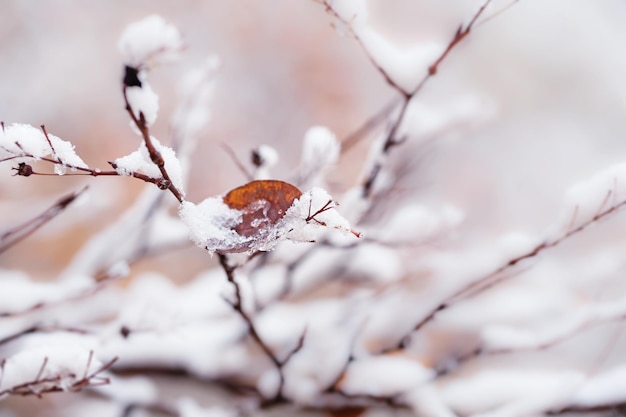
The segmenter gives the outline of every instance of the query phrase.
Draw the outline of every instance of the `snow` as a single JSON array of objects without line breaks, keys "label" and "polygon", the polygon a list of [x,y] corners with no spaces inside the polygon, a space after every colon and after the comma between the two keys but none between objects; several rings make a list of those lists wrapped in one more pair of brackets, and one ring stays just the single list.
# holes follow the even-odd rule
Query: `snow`
[{"label": "snow", "polygon": [[572,405],[577,406],[589,407],[600,406],[610,404],[619,404],[626,401],[626,394],[624,388],[626,385],[626,365],[622,364],[592,377],[588,379],[574,396],[572,400]]},{"label": "snow", "polygon": [[436,389],[432,383],[424,383],[413,389],[402,397],[417,415],[427,417],[457,417],[457,415],[446,405],[437,389]]},{"label": "snow", "polygon": [[48,140],[42,130],[26,124],[10,124],[4,126],[4,129],[0,129],[0,157],[3,158],[14,156],[18,156],[20,160],[39,159],[48,157],[59,161],[68,167],[72,167],[87,168],[87,166],[75,152],[72,144],[48,133]]},{"label": "snow", "polygon": [[142,115],[144,116],[147,126],[149,127],[153,125],[157,118],[159,106],[159,97],[152,89],[150,85],[147,81],[142,81],[142,86],[140,87],[136,86],[126,87],[126,95],[130,106],[136,118],[140,120]]},{"label": "snow", "polygon": [[[595,323],[618,319],[626,315],[626,299],[622,298],[615,300],[608,300],[598,303],[584,303],[580,302],[567,306],[571,308],[564,308],[565,314],[550,314],[548,319],[541,320],[537,325],[524,328],[507,325],[491,325],[483,327],[482,334],[485,348],[489,350],[508,350],[537,348],[563,339],[574,334],[582,329]],[[559,304],[552,298],[543,300],[530,294],[526,294],[526,301],[533,299],[535,308],[542,303],[552,305]],[[524,299],[524,295],[519,293],[519,289],[516,293],[516,299]]]},{"label": "snow", "polygon": [[529,369],[491,369],[465,376],[461,376],[451,379],[440,387],[442,398],[452,409],[461,414],[471,414],[483,417],[519,417],[531,415],[547,409],[556,408],[565,404],[576,390],[580,387],[585,378],[583,373],[572,371],[560,371],[545,369],[541,370]]},{"label": "snow", "polygon": [[426,103],[417,99],[411,99],[402,122],[398,130],[397,137],[410,137],[413,142],[439,138],[456,130],[466,131],[468,127],[479,126],[494,117],[496,113],[496,108],[494,103],[486,97],[476,95],[460,97],[444,105],[438,105],[431,103]]},{"label": "snow", "polygon": [[433,209],[420,204],[407,204],[397,208],[387,222],[382,224],[378,224],[374,230],[368,232],[368,236],[385,242],[396,243],[424,241],[453,228],[461,223],[464,218],[463,212],[458,208],[448,205]]},{"label": "snow", "polygon": [[[138,150],[128,155],[119,158],[114,161],[116,165],[115,169],[119,175],[130,176],[135,172],[142,173],[153,179],[161,179],[162,175],[157,165],[153,163],[145,144],[142,140]],[[164,166],[174,186],[184,195],[182,168],[174,150],[171,148],[163,145],[155,138],[151,136],[151,141],[155,148],[159,151],[165,162]]]},{"label": "snow", "polygon": [[425,41],[409,46],[400,46],[372,28],[369,24],[369,12],[367,3],[361,0],[352,2],[344,1],[332,3],[332,7],[354,32],[373,61],[385,71],[395,83],[406,92],[410,92],[416,87],[418,82],[427,74],[428,67],[434,62],[445,49],[446,45],[439,42]]},{"label": "snow", "polygon": [[[404,272],[404,268],[402,264],[402,260],[396,250],[381,245],[364,243],[360,245],[351,252],[352,257],[348,266],[344,266],[346,274],[382,283],[395,281],[401,278]],[[345,260],[344,256],[341,260]]]},{"label": "snow", "polygon": [[151,15],[141,20],[131,24],[125,29],[120,38],[118,47],[124,58],[124,63],[134,68],[149,67],[159,63],[166,62],[176,59],[183,46],[183,42],[180,33],[176,27],[167,23],[160,15]]},{"label": "snow", "polygon": [[191,397],[183,397],[178,402],[178,410],[180,417],[235,417],[239,415],[237,412],[219,407],[218,406],[204,407],[200,405]]},{"label": "snow", "polygon": [[[259,232],[249,237],[239,235],[233,228],[243,220],[241,211],[229,208],[223,201],[221,197],[210,197],[198,204],[186,201],[182,203],[179,212],[180,217],[189,229],[190,237],[192,241],[212,254],[216,253],[269,251],[274,249],[279,242],[285,239],[304,242],[313,241],[325,231],[320,229],[332,228],[347,233],[352,233],[349,224],[333,207],[332,199],[327,192],[319,188],[313,188],[294,201],[283,217],[276,224],[263,228],[259,228]],[[317,214],[312,219],[308,218],[329,203],[331,208]]]},{"label": "snow", "polygon": [[[0,381],[0,392],[31,382],[43,381],[33,385],[33,392],[39,392],[56,387],[66,391],[84,376],[97,370],[102,364],[94,357],[90,358],[90,352],[80,347],[64,345],[50,345],[36,348],[24,349],[7,359],[2,370],[2,377]],[[49,378],[53,381],[43,382]]]},{"label": "snow", "polygon": [[276,394],[279,388],[280,384],[280,375],[278,369],[272,368],[265,371],[259,378],[256,385],[259,392],[264,398],[273,398]]},{"label": "snow", "polygon": [[136,403],[140,404],[149,403],[156,401],[158,397],[157,387],[153,381],[148,378],[139,376],[132,377],[117,377],[111,378],[111,383],[100,387],[96,388],[98,392],[108,397],[124,403]]},{"label": "snow", "polygon": [[406,92],[412,92],[419,82],[427,73],[428,67],[435,61],[445,48],[445,44],[438,42],[425,42],[410,46],[399,46],[371,28],[364,25],[362,28],[354,28],[357,35],[370,55],[374,60],[384,71],[388,73],[392,80]]},{"label": "snow", "polygon": [[254,179],[268,179],[272,178],[270,170],[273,167],[278,163],[279,159],[279,154],[274,148],[269,145],[265,144],[260,144],[254,151],[258,157],[259,164],[255,168]]},{"label": "snow", "polygon": [[425,367],[414,359],[400,356],[377,356],[373,357],[360,358],[350,364],[340,384],[340,389],[347,394],[363,394],[375,396],[393,396],[407,391],[432,378],[434,374],[432,370]]},{"label": "snow", "polygon": [[241,212],[237,210],[231,209],[224,203],[222,197],[212,197],[204,200],[197,205],[188,201],[183,202],[180,207],[179,214],[183,222],[187,225],[191,240],[198,246],[202,247],[212,254],[218,251],[229,252],[244,247],[247,243],[247,239],[239,235],[235,232],[234,227],[241,222]]},{"label": "snow", "polygon": [[19,313],[41,304],[49,304],[69,299],[92,288],[93,282],[89,279],[76,276],[75,278],[52,282],[37,282],[33,281],[24,273],[17,271],[0,270],[2,277],[2,291],[0,291],[0,305],[1,313]]}]

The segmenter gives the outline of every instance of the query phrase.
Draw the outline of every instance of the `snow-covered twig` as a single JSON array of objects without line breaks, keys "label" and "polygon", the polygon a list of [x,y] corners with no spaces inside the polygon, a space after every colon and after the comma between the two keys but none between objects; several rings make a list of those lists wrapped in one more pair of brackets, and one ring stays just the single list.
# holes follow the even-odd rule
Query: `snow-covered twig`
[{"label": "snow-covered twig", "polygon": [[[361,187],[363,197],[367,198],[371,195],[374,184],[380,173],[383,166],[382,157],[386,156],[392,148],[404,142],[406,138],[398,136],[399,129],[403,122],[410,102],[422,89],[431,78],[437,74],[439,67],[457,45],[467,37],[492,0],[486,0],[466,25],[461,24],[443,51],[429,66],[426,74],[411,91],[402,86],[395,80],[388,71],[384,69],[382,63],[378,62],[370,52],[367,46],[354,29],[349,21],[343,17],[333,7],[329,0],[319,0],[318,2],[323,4],[328,12],[344,24],[359,43],[373,65],[381,74],[387,83],[394,89],[399,92],[402,97],[397,115],[390,126],[389,131],[384,139],[380,157],[373,163]],[[387,113],[389,105],[370,120],[377,121],[380,115]]]},{"label": "snow-covered twig", "polygon": [[136,115],[136,109],[133,109],[129,101],[128,94],[129,85],[124,84],[123,89],[123,95],[125,103],[125,108],[134,124],[140,131],[151,160],[158,168],[162,174],[163,180],[158,183],[159,188],[165,190],[169,190],[176,198],[179,202],[183,203],[183,197],[180,190],[175,186],[165,166],[165,160],[160,152],[154,144],[150,135],[147,121],[143,112],[139,111],[139,116]]},{"label": "snow-covered twig", "polygon": [[[86,366],[82,377],[80,377],[69,368],[65,368],[71,364],[62,364],[58,371],[49,370],[49,358],[45,356],[42,362],[35,377],[31,380],[10,386],[0,391],[0,399],[11,395],[20,396],[28,396],[33,395],[39,397],[47,393],[71,391],[69,392],[79,392],[86,388],[99,386],[109,384],[111,379],[102,375],[114,365],[118,358],[115,357],[92,371],[90,371],[93,359],[93,351],[90,351],[87,360]],[[6,383],[4,377],[7,370],[8,360],[3,360],[0,364],[0,382]]]}]

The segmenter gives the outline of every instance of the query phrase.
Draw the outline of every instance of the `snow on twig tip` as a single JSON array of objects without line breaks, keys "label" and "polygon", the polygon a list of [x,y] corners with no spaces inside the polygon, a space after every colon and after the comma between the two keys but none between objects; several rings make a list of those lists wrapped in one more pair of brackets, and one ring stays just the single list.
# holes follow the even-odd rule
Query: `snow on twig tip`
[{"label": "snow on twig tip", "polygon": [[120,38],[118,48],[123,55],[125,64],[135,68],[149,68],[156,64],[171,61],[177,58],[183,47],[183,42],[180,34],[177,28],[166,22],[160,15],[151,15],[141,20],[131,24],[124,31]]}]

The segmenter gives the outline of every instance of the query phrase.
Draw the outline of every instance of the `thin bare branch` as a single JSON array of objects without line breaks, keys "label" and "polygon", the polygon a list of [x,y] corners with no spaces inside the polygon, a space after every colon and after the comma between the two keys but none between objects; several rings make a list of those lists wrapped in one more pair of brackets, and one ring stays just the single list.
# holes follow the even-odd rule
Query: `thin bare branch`
[{"label": "thin bare branch", "polygon": [[224,150],[235,164],[248,181],[252,181],[254,179],[253,176],[243,164],[237,156],[233,149],[225,143],[221,143],[221,145]]},{"label": "thin bare branch", "polygon": [[71,193],[63,197],[50,207],[35,217],[23,223],[4,232],[0,236],[0,253],[4,252],[26,238],[31,235],[41,227],[56,217],[60,214],[83,193],[86,191],[87,187],[75,192]]}]

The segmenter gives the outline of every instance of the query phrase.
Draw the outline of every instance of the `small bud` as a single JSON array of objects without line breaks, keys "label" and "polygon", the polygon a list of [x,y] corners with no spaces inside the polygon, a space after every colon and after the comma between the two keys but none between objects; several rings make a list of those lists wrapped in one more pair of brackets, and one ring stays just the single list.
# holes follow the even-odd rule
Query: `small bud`
[{"label": "small bud", "polygon": [[122,326],[120,329],[120,334],[121,334],[123,338],[128,338],[129,334],[130,336],[131,330],[126,326]]},{"label": "small bud", "polygon": [[124,75],[123,82],[125,86],[130,87],[143,87],[138,75],[139,71],[138,69],[127,65],[124,69]]},{"label": "small bud", "polygon": [[30,165],[23,162],[19,163],[17,168],[13,168],[16,172],[17,173],[13,175],[15,175],[27,177],[33,174],[33,169]]},{"label": "small bud", "polygon": [[251,153],[251,160],[254,166],[259,167],[264,163],[262,156],[258,150],[259,149],[253,149]]}]

